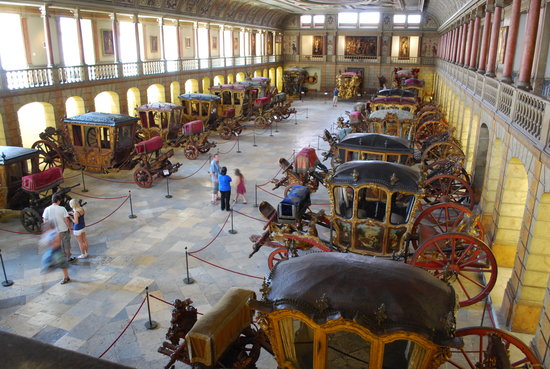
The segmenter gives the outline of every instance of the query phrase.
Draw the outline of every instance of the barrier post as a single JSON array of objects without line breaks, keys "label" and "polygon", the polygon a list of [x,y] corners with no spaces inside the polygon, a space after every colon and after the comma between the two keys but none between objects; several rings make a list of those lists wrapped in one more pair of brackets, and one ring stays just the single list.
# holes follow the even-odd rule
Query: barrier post
[{"label": "barrier post", "polygon": [[299,124],[297,122],[297,112],[294,113],[295,121],[295,125]]},{"label": "barrier post", "polygon": [[239,138],[239,134],[237,133],[236,132],[237,140],[237,149],[236,153],[241,153],[240,148]]},{"label": "barrier post", "polygon": [[11,280],[8,280],[7,277],[4,264],[2,255],[0,249],[0,259],[2,267],[5,280],[2,283],[3,286],[6,287],[12,286],[15,283]]},{"label": "barrier post", "polygon": [[186,284],[190,284],[194,283],[194,279],[193,279],[189,276],[188,259],[188,254],[187,247],[185,247],[185,251],[186,267],[186,271],[187,277],[183,279],[183,282]]},{"label": "barrier post", "polygon": [[234,216],[233,206],[231,209],[231,215],[230,213],[231,219],[231,228],[228,232],[231,234],[237,234],[237,230],[234,229],[233,214]]},{"label": "barrier post", "polygon": [[253,133],[253,147],[257,147],[256,141],[255,128],[254,126]]},{"label": "barrier post", "polygon": [[81,177],[83,185],[83,189],[82,192],[84,193],[88,192],[88,188],[87,190],[84,177],[84,169],[82,169],[81,172]]},{"label": "barrier post", "polygon": [[278,129],[278,120],[276,120],[275,123],[275,132],[278,133],[279,132]]},{"label": "barrier post", "polygon": [[306,119],[310,118],[308,116],[308,109],[306,106]]},{"label": "barrier post", "polygon": [[150,330],[153,329],[157,328],[158,324],[156,321],[151,320],[150,303],[149,298],[149,294],[148,287],[145,288],[146,294],[147,305],[148,315],[148,320],[149,321],[145,322],[145,327]]},{"label": "barrier post", "polygon": [[133,206],[131,194],[131,190],[129,190],[129,198],[131,214],[129,216],[130,219],[134,219],[138,217],[133,213]]},{"label": "barrier post", "polygon": [[257,190],[258,186],[259,185],[255,184],[255,202],[253,206],[256,207],[258,207]]},{"label": "barrier post", "polygon": [[174,196],[170,195],[169,190],[169,178],[167,175],[166,179],[167,195],[165,195],[165,198],[171,198]]},{"label": "barrier post", "polygon": [[270,135],[268,136],[273,137],[273,125],[271,122],[270,127]]}]

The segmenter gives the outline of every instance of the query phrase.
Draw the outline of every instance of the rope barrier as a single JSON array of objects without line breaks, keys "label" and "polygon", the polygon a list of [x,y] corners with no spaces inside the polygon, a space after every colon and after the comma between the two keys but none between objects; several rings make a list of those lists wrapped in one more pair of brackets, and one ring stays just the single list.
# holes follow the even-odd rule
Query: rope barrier
[{"label": "rope barrier", "polygon": [[106,219],[112,215],[117,211],[128,201],[130,197],[129,196],[125,196],[127,197],[122,202],[116,209],[106,216],[99,220],[95,222],[88,225],[86,226],[89,227],[93,226],[101,222]]},{"label": "rope barrier", "polygon": [[174,306],[175,306],[174,304],[162,299],[151,294],[149,294],[149,296],[157,300],[169,305]]},{"label": "rope barrier", "polygon": [[0,231],[11,233],[20,234],[35,235],[39,235],[43,233],[41,232],[36,232],[38,233],[30,232],[26,232],[14,231],[2,228],[0,228]]},{"label": "rope barrier", "polygon": [[219,151],[218,153],[223,155],[227,154],[233,150],[237,144],[237,143],[236,139],[233,145],[227,152],[223,152]]},{"label": "rope barrier", "polygon": [[82,174],[78,173],[77,174],[67,177],[63,177],[65,181],[66,180],[71,179],[81,175]]},{"label": "rope barrier", "polygon": [[190,255],[203,251],[205,249],[213,243],[219,235],[227,223],[231,214],[229,213],[226,218],[223,224],[218,232],[211,241],[206,244],[206,245],[199,249],[188,253]]},{"label": "rope barrier", "polygon": [[121,337],[126,331],[130,325],[134,320],[146,301],[146,298],[144,297],[139,307],[131,319],[123,330],[119,335],[111,344],[98,358],[102,358],[114,345]]},{"label": "rope barrier", "polygon": [[281,199],[285,198],[283,197],[268,191],[260,187],[259,188],[259,189],[273,196],[277,197]]},{"label": "rope barrier", "polygon": [[262,222],[267,222],[267,220],[255,217],[249,215],[236,210],[232,210],[235,212],[246,217]]},{"label": "rope barrier", "polygon": [[170,177],[171,180],[181,180],[186,179],[191,177],[197,173],[208,163],[210,159],[206,159],[202,165],[194,172],[190,175],[182,177]]},{"label": "rope barrier", "polygon": [[232,270],[226,268],[212,263],[198,257],[194,255],[190,254],[193,258],[197,259],[205,263],[220,269],[236,274],[249,277],[263,280],[264,279],[263,277],[255,276],[247,274]]},{"label": "rope barrier", "polygon": [[135,183],[135,181],[123,181],[115,180],[104,178],[94,176],[86,173],[85,175],[92,178],[108,182],[117,183],[124,183],[128,184]]},{"label": "rope barrier", "polygon": [[74,194],[79,196],[89,198],[106,200],[121,199],[129,196],[126,195],[114,197],[99,197],[88,195],[87,195],[73,191],[72,191]]}]

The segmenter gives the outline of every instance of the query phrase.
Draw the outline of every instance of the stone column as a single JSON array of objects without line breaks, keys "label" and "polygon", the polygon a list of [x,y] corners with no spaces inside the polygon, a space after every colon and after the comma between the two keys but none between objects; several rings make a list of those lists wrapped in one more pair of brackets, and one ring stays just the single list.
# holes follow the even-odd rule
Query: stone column
[{"label": "stone column", "polygon": [[478,73],[484,74],[487,61],[489,38],[491,27],[492,10],[488,6],[485,13],[485,17],[482,37],[481,44],[480,52],[480,56],[478,64]]},{"label": "stone column", "polygon": [[53,54],[51,34],[51,29],[49,21],[50,17],[48,6],[44,5],[45,6],[40,7],[41,15],[43,22],[44,33],[46,50],[47,64],[48,67],[53,67],[55,66]]},{"label": "stone column", "polygon": [[450,56],[449,60],[450,62],[455,63],[456,62],[457,48],[456,44],[457,46],[458,29],[456,27],[454,30],[453,28],[452,34],[450,48]]},{"label": "stone column", "polygon": [[526,32],[520,67],[520,69],[517,87],[524,90],[531,90],[531,83],[530,83],[536,44],[541,4],[541,0],[531,0],[529,6],[529,10],[526,25]]},{"label": "stone column", "polygon": [[141,45],[140,41],[139,24],[139,19],[138,14],[134,14],[133,18],[134,26],[136,54],[137,72],[138,76],[143,74],[143,66],[141,56]]},{"label": "stone column", "polygon": [[114,58],[114,62],[116,63],[120,63],[120,45],[119,24],[116,13],[111,13],[110,16],[112,24],[113,38]]},{"label": "stone column", "polygon": [[473,37],[474,27],[474,16],[471,16],[467,28],[466,48],[465,49],[464,67],[467,68],[470,66],[470,56],[472,52]]},{"label": "stone column", "polygon": [[157,21],[159,25],[159,45],[158,45],[160,52],[160,59],[165,62],[166,58],[164,42],[165,37],[164,32],[164,17],[161,17],[157,19]]},{"label": "stone column", "polygon": [[469,64],[470,66],[470,70],[476,70],[478,66],[478,55],[479,47],[480,31],[481,19],[480,14],[476,13],[474,21],[473,31],[472,44],[470,60]]},{"label": "stone column", "polygon": [[195,22],[193,24],[193,28],[194,46],[194,56],[197,61],[199,59],[198,44],[198,24],[199,23]]},{"label": "stone column", "polygon": [[535,60],[534,64],[535,70],[533,74],[533,93],[540,95],[542,94],[542,89],[544,86],[545,74],[547,63],[548,50],[550,49],[550,3],[542,4],[541,15],[540,19],[544,21],[540,27],[539,46],[535,54]]},{"label": "stone column", "polygon": [[178,60],[181,60],[182,58],[183,50],[182,52],[182,47],[181,28],[179,20],[176,20],[176,24],[177,40],[178,45],[177,50],[178,51],[177,56]]},{"label": "stone column", "polygon": [[502,12],[503,4],[499,2],[495,3],[495,8],[491,31],[489,50],[487,63],[486,68],[486,75],[489,77],[495,77],[496,62],[498,43]]},{"label": "stone column", "polygon": [[501,81],[505,83],[512,83],[512,78],[513,66],[518,36],[520,18],[521,4],[521,0],[513,0],[512,7],[510,23],[507,40],[503,71]]},{"label": "stone column", "polygon": [[465,35],[466,25],[465,25],[462,20],[462,23],[460,27],[458,55],[457,60],[457,65],[462,66],[464,62],[464,49],[466,40]]}]

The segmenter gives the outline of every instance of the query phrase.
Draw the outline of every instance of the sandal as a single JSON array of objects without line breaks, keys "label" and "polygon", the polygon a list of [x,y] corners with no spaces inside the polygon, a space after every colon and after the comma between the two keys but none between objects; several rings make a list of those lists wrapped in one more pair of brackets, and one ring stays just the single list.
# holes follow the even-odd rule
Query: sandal
[{"label": "sandal", "polygon": [[68,277],[66,278],[64,278],[60,283],[60,284],[64,284],[68,283],[71,279]]}]

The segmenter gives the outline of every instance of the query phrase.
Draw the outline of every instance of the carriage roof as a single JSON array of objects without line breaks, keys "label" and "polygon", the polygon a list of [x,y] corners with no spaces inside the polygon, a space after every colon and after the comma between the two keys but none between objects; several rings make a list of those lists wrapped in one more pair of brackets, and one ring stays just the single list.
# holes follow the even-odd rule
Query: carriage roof
[{"label": "carriage roof", "polygon": [[212,94],[192,93],[186,93],[188,94],[183,94],[179,95],[180,100],[181,99],[196,100],[207,101],[219,101],[221,97]]},{"label": "carriage roof", "polygon": [[349,77],[360,76],[360,74],[356,72],[344,72],[340,73],[340,77],[341,76]]},{"label": "carriage roof", "polygon": [[382,96],[380,97],[376,97],[372,99],[371,100],[372,103],[389,104],[417,104],[417,103],[416,99],[411,97],[391,96]]},{"label": "carriage roof", "polygon": [[282,72],[287,73],[294,73],[307,74],[307,71],[305,69],[297,67],[292,67],[287,69],[286,69]]},{"label": "carriage roof", "polygon": [[135,109],[138,111],[166,111],[181,110],[185,108],[180,105],[166,102],[155,102],[153,103],[145,104]]},{"label": "carriage roof", "polygon": [[238,84],[246,86],[252,88],[259,88],[267,86],[268,82],[269,81],[260,81],[248,80],[245,80],[237,82]]},{"label": "carriage roof", "polygon": [[424,86],[424,81],[416,78],[408,78],[410,79],[406,79],[402,84],[402,86],[411,86],[420,87]]},{"label": "carriage roof", "polygon": [[0,165],[7,165],[24,160],[37,156],[41,152],[38,150],[14,146],[0,146]]},{"label": "carriage roof", "polygon": [[411,120],[415,119],[415,115],[409,111],[407,111],[399,109],[384,109],[380,110],[374,111],[369,115],[368,119],[383,119],[389,114],[395,114],[399,120]]},{"label": "carriage roof", "polygon": [[350,253],[314,253],[284,261],[277,264],[270,274],[270,289],[267,301],[275,310],[287,309],[298,310],[320,324],[341,318],[354,321],[378,335],[401,331],[406,331],[421,334],[436,344],[453,347],[460,346],[460,339],[454,338],[456,297],[453,288],[448,284],[436,278],[425,270],[403,263]]},{"label": "carriage roof", "polygon": [[236,83],[232,83],[234,84],[226,84],[209,87],[211,91],[232,90],[237,90],[242,91],[247,89],[248,87],[247,85]]},{"label": "carriage roof", "polygon": [[97,112],[91,112],[67,118],[62,119],[66,123],[81,124],[96,125],[109,126],[114,126],[123,125],[129,123],[133,123],[138,122],[139,118],[121,114],[117,114]]},{"label": "carriage roof", "polygon": [[367,150],[371,150],[383,152],[408,153],[412,153],[409,140],[396,136],[374,133],[353,133],[345,136],[345,138],[336,145],[339,147],[343,147],[352,149]]},{"label": "carriage roof", "polygon": [[336,185],[340,184],[357,186],[368,184],[376,184],[381,185],[387,188],[391,191],[404,191],[418,193],[421,191],[418,183],[420,178],[419,172],[408,166],[396,163],[375,160],[367,161],[361,161],[350,161],[342,164],[337,167],[332,178],[329,182]]},{"label": "carriage roof", "polygon": [[384,89],[377,91],[376,95],[379,96],[394,96],[411,97],[415,97],[413,92],[409,90],[400,89],[396,88],[391,88],[393,89]]}]

